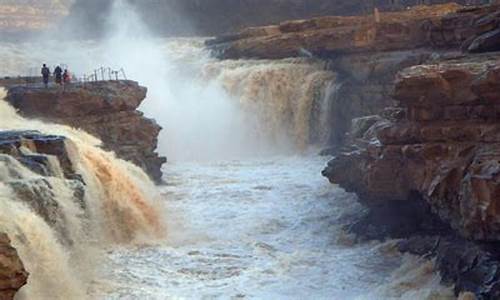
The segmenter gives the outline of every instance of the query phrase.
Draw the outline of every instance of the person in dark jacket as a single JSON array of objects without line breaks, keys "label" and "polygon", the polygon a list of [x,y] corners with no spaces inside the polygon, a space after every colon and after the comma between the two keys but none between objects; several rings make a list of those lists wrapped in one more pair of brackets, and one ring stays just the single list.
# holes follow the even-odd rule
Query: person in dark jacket
[{"label": "person in dark jacket", "polygon": [[48,86],[49,79],[50,73],[50,69],[45,65],[47,64],[43,64],[41,71],[41,72],[43,78],[43,82],[46,89]]},{"label": "person in dark jacket", "polygon": [[60,66],[57,66],[54,71],[55,81],[57,84],[61,85],[62,83],[62,75],[63,71]]},{"label": "person in dark jacket", "polygon": [[63,75],[63,82],[65,85],[70,83],[71,81],[71,75],[67,69],[65,69]]}]

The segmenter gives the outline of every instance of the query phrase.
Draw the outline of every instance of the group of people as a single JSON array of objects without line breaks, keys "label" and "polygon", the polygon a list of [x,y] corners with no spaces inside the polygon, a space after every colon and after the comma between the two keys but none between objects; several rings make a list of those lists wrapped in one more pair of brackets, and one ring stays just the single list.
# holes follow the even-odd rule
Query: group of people
[{"label": "group of people", "polygon": [[[65,85],[70,83],[71,81],[71,76],[68,70],[66,69],[62,70],[61,66],[56,66],[53,73],[55,82],[56,84],[60,85],[64,84]],[[49,78],[51,74],[50,69],[45,65],[47,64],[43,64],[41,71],[44,85],[47,89],[49,81]]]}]

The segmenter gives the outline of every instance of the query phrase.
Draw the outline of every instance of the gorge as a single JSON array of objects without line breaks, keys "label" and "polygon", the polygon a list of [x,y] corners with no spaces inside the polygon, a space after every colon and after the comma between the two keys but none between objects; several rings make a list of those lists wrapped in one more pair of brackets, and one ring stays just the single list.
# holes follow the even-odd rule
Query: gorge
[{"label": "gorge", "polygon": [[[479,299],[498,299],[498,264],[495,204],[498,198],[496,160],[496,78],[498,41],[496,36],[498,7],[462,8],[452,3],[440,6],[415,8],[401,13],[384,13],[371,17],[325,17],[302,21],[285,22],[275,26],[252,28],[235,35],[219,38],[207,43],[220,58],[247,57],[273,59],[299,55],[304,52],[328,60],[341,72],[337,79],[346,80],[344,84],[353,84],[372,88],[363,104],[380,116],[371,116],[354,102],[363,89],[357,87],[344,97],[342,108],[356,108],[344,111],[344,124],[333,129],[342,131],[331,141],[337,146],[327,152],[336,152],[342,143],[346,144],[322,173],[332,182],[358,195],[360,202],[369,207],[369,212],[345,228],[363,239],[407,238],[398,245],[401,251],[436,258],[436,265],[446,282],[455,284],[455,293],[471,292]],[[373,89],[373,81],[383,87],[377,91]],[[394,85],[391,80],[398,71]]]}]

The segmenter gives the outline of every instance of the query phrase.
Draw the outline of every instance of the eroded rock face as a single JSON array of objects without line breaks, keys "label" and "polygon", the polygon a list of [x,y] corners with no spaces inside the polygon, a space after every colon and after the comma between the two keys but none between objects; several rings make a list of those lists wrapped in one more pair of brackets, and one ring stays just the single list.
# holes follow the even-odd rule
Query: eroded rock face
[{"label": "eroded rock face", "polygon": [[[173,35],[180,35],[211,36],[236,31],[244,27],[271,24],[288,20],[309,18],[314,16],[335,15],[360,15],[372,12],[374,7],[384,10],[403,10],[410,6],[421,4],[423,1],[413,0],[377,0],[368,2],[364,0],[318,0],[312,1],[306,0],[180,0],[145,1],[140,0],[127,0],[149,27],[160,34]],[[113,0],[77,0],[72,7],[69,18],[71,23],[78,22],[78,28],[71,28],[94,35],[105,32],[106,22]],[[458,0],[454,2],[473,4],[487,3],[487,0]],[[426,0],[426,4],[444,3],[450,1],[444,0]]]},{"label": "eroded rock face", "polygon": [[500,237],[500,213],[498,209],[500,198],[500,145],[499,132],[500,67],[497,54],[468,56],[435,64],[413,66],[399,73],[395,82],[393,95],[396,100],[396,107],[386,109],[381,115],[354,119],[349,141],[350,145],[330,162],[322,174],[331,181],[358,195],[359,201],[368,207],[368,213],[346,228],[361,238],[372,239],[401,238],[400,251],[436,259],[436,266],[446,283],[454,284],[457,297],[462,292],[468,292],[477,299],[497,299],[500,294],[500,255],[498,244]]},{"label": "eroded rock face", "polygon": [[396,51],[421,48],[438,49],[462,48],[472,52],[482,52],[498,50],[498,6],[489,6],[469,8],[465,8],[453,3],[433,6],[422,6],[399,12],[380,13],[378,17],[373,15],[348,17],[332,16],[285,22],[275,25],[259,28],[250,28],[230,36],[224,36],[208,42],[216,55],[222,58],[267,58],[272,59],[308,55],[323,57],[330,57],[347,53]]},{"label": "eroded rock face", "polygon": [[237,34],[222,36],[206,42],[216,56],[229,59],[252,58],[267,58],[278,59],[297,56],[310,56],[327,61],[328,69],[338,74],[336,81],[338,88],[330,100],[329,125],[331,134],[328,139],[328,145],[331,150],[345,143],[346,134],[350,129],[352,118],[381,113],[384,108],[393,105],[391,97],[394,87],[394,78],[397,73],[405,68],[416,65],[427,64],[462,56],[461,50],[467,50],[471,43],[477,44],[476,38],[497,28],[498,6],[471,7],[467,8],[453,3],[440,5],[416,7],[405,11],[380,13],[380,17],[376,19],[373,15],[348,17],[331,16],[284,22],[276,25],[246,28]]},{"label": "eroded rock face", "polygon": [[[334,16],[321,17],[305,20],[290,21],[267,27],[266,30],[251,28],[229,38],[208,42],[220,58],[240,58],[245,57],[274,59],[304,55],[304,50],[315,56],[331,56],[337,53],[343,53],[404,50],[432,46],[432,37],[439,35],[433,33],[441,28],[444,30],[442,22],[444,16],[459,11],[461,6],[454,4],[448,4],[429,7],[420,7],[401,12],[389,13],[381,13],[378,20],[373,15],[348,17]],[[458,30],[456,23],[452,30]],[[458,34],[452,38],[460,38]],[[455,41],[447,41],[448,44]]]},{"label": "eroded rock face", "polygon": [[0,233],[0,300],[12,300],[18,290],[27,283],[28,273],[24,268],[23,264],[18,255],[16,250],[11,246],[9,237],[5,233]]},{"label": "eroded rock face", "polygon": [[162,179],[161,165],[167,161],[155,152],[157,147],[159,133],[161,128],[154,120],[144,117],[142,113],[136,110],[146,96],[146,89],[131,81],[107,81],[101,82],[87,83],[83,85],[69,85],[65,89],[54,87],[48,89],[22,86],[13,87],[9,90],[7,99],[22,115],[33,118],[38,118],[83,129],[101,139],[106,150],[114,151],[120,158],[131,161],[143,169],[155,182],[160,183]]},{"label": "eroded rock face", "polygon": [[422,197],[440,217],[444,221],[449,224],[463,236],[477,240],[500,240],[500,212],[497,208],[500,197],[500,164],[499,107],[497,103],[500,89],[497,79],[500,73],[500,67],[493,56],[490,60],[482,57],[478,62],[468,60],[412,67],[400,73],[396,82],[395,95],[400,107],[406,111],[405,117],[399,120],[379,122],[375,131],[377,138],[354,152],[345,153],[332,160],[323,174],[332,181],[359,195],[362,202],[373,207],[392,201],[409,201],[415,193]]},{"label": "eroded rock face", "polygon": [[[46,135],[36,131],[0,131],[0,182],[12,192],[11,200],[21,202],[32,210],[37,215],[41,217],[55,232],[59,241],[67,246],[74,243],[70,235],[68,221],[63,208],[58,200],[60,191],[53,184],[63,184],[69,193],[65,201],[72,201],[81,211],[84,216],[86,212],[86,207],[84,199],[85,189],[82,177],[77,174],[72,160],[73,144],[62,136]],[[15,249],[10,245],[10,241],[5,233],[0,233],[0,299],[13,299],[16,293],[27,281],[28,275]],[[20,236],[11,236],[21,243],[27,242]],[[11,216],[15,218],[19,216]]]}]

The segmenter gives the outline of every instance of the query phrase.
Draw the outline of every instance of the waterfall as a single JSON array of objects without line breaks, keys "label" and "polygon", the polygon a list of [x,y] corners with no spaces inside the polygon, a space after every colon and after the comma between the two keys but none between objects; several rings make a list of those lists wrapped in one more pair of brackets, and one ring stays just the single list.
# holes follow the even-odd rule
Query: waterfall
[{"label": "waterfall", "polygon": [[336,74],[327,70],[324,62],[298,58],[300,59],[287,59],[274,61],[262,60],[215,61],[206,65],[204,71],[206,77],[219,83],[240,106],[246,115],[254,116],[257,121],[256,132],[260,133],[262,138],[276,146],[286,145],[293,148],[301,150],[314,143],[320,144],[324,142],[324,133],[328,115],[327,111],[332,87],[335,83]]},{"label": "waterfall", "polygon": [[[22,118],[4,101],[0,101],[1,130],[37,130],[44,134],[56,134],[67,138],[66,144],[71,162],[77,174],[81,174],[81,180],[70,180],[64,177],[59,161],[53,157],[49,166],[53,171],[51,176],[42,176],[27,168],[12,156],[0,154],[0,231],[9,235],[25,266],[30,275],[28,284],[19,292],[20,299],[74,299],[85,298],[87,282],[93,278],[94,267],[99,263],[99,251],[107,246],[112,244],[150,241],[164,236],[165,232],[161,213],[162,209],[155,186],[139,168],[127,162],[117,159],[113,153],[105,152],[98,147],[100,141],[84,132],[64,126],[51,124]],[[6,95],[2,90],[0,100]]]},{"label": "waterfall", "polygon": [[160,134],[159,151],[172,161],[223,159],[283,153],[294,153],[302,151],[312,144],[326,144],[329,127],[327,119],[331,114],[324,114],[329,104],[328,89],[336,83],[336,74],[328,69],[324,61],[308,58],[295,58],[279,60],[233,60],[221,61],[214,59],[204,47],[202,39],[160,39],[153,36],[132,7],[124,1],[115,1],[109,17],[105,39],[98,41],[65,41],[64,45],[48,40],[41,40],[34,43],[0,45],[0,52],[7,62],[0,75],[16,75],[20,72],[29,73],[42,62],[50,64],[65,63],[75,75],[86,73],[100,66],[108,66],[114,69],[124,68],[128,77],[148,87],[148,97],[140,108],[146,115],[156,120],[164,129]]}]

